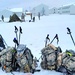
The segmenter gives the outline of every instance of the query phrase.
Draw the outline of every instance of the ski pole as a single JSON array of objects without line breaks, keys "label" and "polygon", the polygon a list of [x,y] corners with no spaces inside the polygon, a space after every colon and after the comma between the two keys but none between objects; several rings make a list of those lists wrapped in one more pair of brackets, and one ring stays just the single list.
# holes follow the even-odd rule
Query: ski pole
[{"label": "ski pole", "polygon": [[57,43],[57,45],[59,41],[58,34],[56,34]]},{"label": "ski pole", "polygon": [[42,57],[42,55],[41,55],[38,60],[39,61]]},{"label": "ski pole", "polygon": [[[18,29],[15,25],[14,28],[15,26],[15,31],[17,43],[15,43],[15,47],[16,49],[16,45],[18,42],[18,36],[17,31],[18,33]],[[17,44],[17,46],[18,46],[18,45]]]},{"label": "ski pole", "polygon": [[70,36],[75,47],[75,43],[71,33],[71,31],[69,27],[67,27],[68,32],[66,33],[69,34],[70,34]]},{"label": "ski pole", "polygon": [[[16,45],[17,43],[17,47],[19,45],[18,41],[15,37],[13,40],[13,41],[15,44]],[[16,47],[16,46],[15,45],[15,47]]]},{"label": "ski pole", "polygon": [[49,40],[50,43],[50,41],[49,34],[47,34],[45,42],[45,48],[47,45]]},{"label": "ski pole", "polygon": [[54,41],[55,37],[54,37],[50,43],[50,44]]},{"label": "ski pole", "polygon": [[57,45],[59,41],[58,36],[58,35],[57,33],[50,43],[50,44],[54,41],[55,37],[57,40]]},{"label": "ski pole", "polygon": [[18,33],[18,29],[15,25],[14,28],[15,26],[15,31],[17,42],[18,40],[18,36],[17,31]]},{"label": "ski pole", "polygon": [[5,40],[4,40],[2,37],[3,41],[7,47],[8,47],[8,46]]},{"label": "ski pole", "polygon": [[20,43],[20,37],[21,39],[22,29],[20,25],[19,30],[20,28],[19,33],[19,45]]},{"label": "ski pole", "polygon": [[9,72],[13,75],[16,75],[12,72]]}]

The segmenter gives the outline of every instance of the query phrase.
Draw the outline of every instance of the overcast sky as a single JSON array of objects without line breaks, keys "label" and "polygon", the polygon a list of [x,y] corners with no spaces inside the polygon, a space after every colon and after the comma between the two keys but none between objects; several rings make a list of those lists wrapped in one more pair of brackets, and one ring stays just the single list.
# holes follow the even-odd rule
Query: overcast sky
[{"label": "overcast sky", "polygon": [[72,4],[73,3],[74,5],[75,1],[75,0],[0,0],[0,9],[10,8],[14,8],[19,7],[25,8],[28,9],[26,8],[31,9],[33,7],[34,7],[42,3],[48,5],[51,9],[53,7],[57,7],[68,4]]}]

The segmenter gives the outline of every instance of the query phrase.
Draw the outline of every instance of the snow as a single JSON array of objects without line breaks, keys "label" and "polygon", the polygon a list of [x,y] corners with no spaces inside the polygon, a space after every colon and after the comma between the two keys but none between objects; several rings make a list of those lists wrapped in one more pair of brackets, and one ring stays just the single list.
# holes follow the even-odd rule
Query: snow
[{"label": "snow", "polygon": [[10,9],[10,11],[15,12],[23,12],[23,8],[14,8]]},{"label": "snow", "polygon": [[[5,19],[6,21],[4,22],[0,22],[0,33],[3,37],[8,45],[9,46],[14,46],[13,39],[15,36],[14,30],[14,26],[17,26],[19,29],[19,26],[21,26],[23,31],[23,34],[21,36],[21,42],[19,43],[24,44],[30,49],[31,49],[32,52],[35,58],[35,55],[39,60],[40,55],[41,56],[40,52],[41,54],[41,49],[44,47],[45,43],[45,38],[48,33],[51,41],[55,35],[58,34],[59,38],[59,42],[58,45],[56,40],[54,40],[53,45],[57,46],[56,47],[60,46],[63,51],[63,52],[67,49],[71,49],[75,50],[75,46],[74,46],[69,34],[67,34],[67,29],[65,28],[69,27],[71,30],[73,38],[75,39],[75,15],[50,15],[48,16],[42,16],[40,21],[37,16],[35,19],[36,19],[35,22],[27,22],[29,21],[23,22],[17,22],[7,23],[7,21],[9,19]],[[63,74],[53,71],[45,70],[41,69],[40,64],[39,62],[38,65],[39,63],[38,68],[42,70],[39,72],[35,72],[33,75],[56,75],[54,74],[59,75],[63,75]],[[19,72],[21,73],[17,72],[12,72],[16,75],[32,75],[32,74],[25,73]],[[2,74],[5,75],[12,75],[11,73],[7,73],[3,72],[0,68],[0,75]],[[41,63],[41,60],[40,61]]]}]

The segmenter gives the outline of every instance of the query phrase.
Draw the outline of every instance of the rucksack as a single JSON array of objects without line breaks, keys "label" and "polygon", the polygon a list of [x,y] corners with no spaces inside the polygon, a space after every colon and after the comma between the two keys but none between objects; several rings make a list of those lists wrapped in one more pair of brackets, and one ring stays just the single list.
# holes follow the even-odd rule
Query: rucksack
[{"label": "rucksack", "polygon": [[20,44],[17,48],[17,55],[16,56],[18,57],[16,57],[18,65],[20,66],[20,71],[27,72],[31,72],[31,69],[34,69],[32,65],[33,65],[33,56],[30,49],[25,46],[26,45]]},{"label": "rucksack", "polygon": [[71,71],[75,71],[75,65],[74,67],[75,63],[75,52],[72,50],[66,50],[66,51],[63,55],[62,59],[62,63],[67,69],[67,70]]},{"label": "rucksack", "polygon": [[12,61],[16,58],[14,58],[16,51],[13,47],[9,47],[3,50],[2,51],[0,54],[2,54],[0,60],[1,65],[3,70],[7,71],[5,72],[9,72],[13,71],[14,66],[15,67],[14,63],[15,65],[15,61]]},{"label": "rucksack", "polygon": [[66,69],[67,68],[63,65],[62,65],[58,68],[59,69],[55,71],[63,73],[63,75],[75,75],[74,73]]},{"label": "rucksack", "polygon": [[36,68],[35,67],[33,63],[33,53],[32,55],[31,50],[24,45],[22,44],[20,44],[16,49],[12,47],[9,47],[5,49],[1,52],[0,53],[1,56],[0,61],[3,71],[4,70],[7,72],[16,71],[29,72],[34,72],[32,71]]},{"label": "rucksack", "polygon": [[66,51],[62,53],[61,60],[61,64],[57,69],[57,71],[64,73],[67,75],[74,75],[75,73],[75,65],[74,67],[75,63],[75,54],[74,50],[66,50]]},{"label": "rucksack", "polygon": [[51,70],[56,69],[57,63],[57,58],[59,53],[62,52],[60,47],[55,47],[54,45],[50,44],[49,45],[42,49],[41,51],[42,55],[42,59],[41,66],[43,69],[47,69]]}]

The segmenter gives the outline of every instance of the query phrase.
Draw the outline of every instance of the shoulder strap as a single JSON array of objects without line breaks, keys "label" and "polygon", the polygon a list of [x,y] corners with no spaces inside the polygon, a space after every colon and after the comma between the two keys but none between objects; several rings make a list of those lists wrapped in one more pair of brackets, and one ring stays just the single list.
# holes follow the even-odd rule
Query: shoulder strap
[{"label": "shoulder strap", "polygon": [[57,50],[57,48],[52,44],[48,44],[48,46],[50,46],[53,50]]}]

